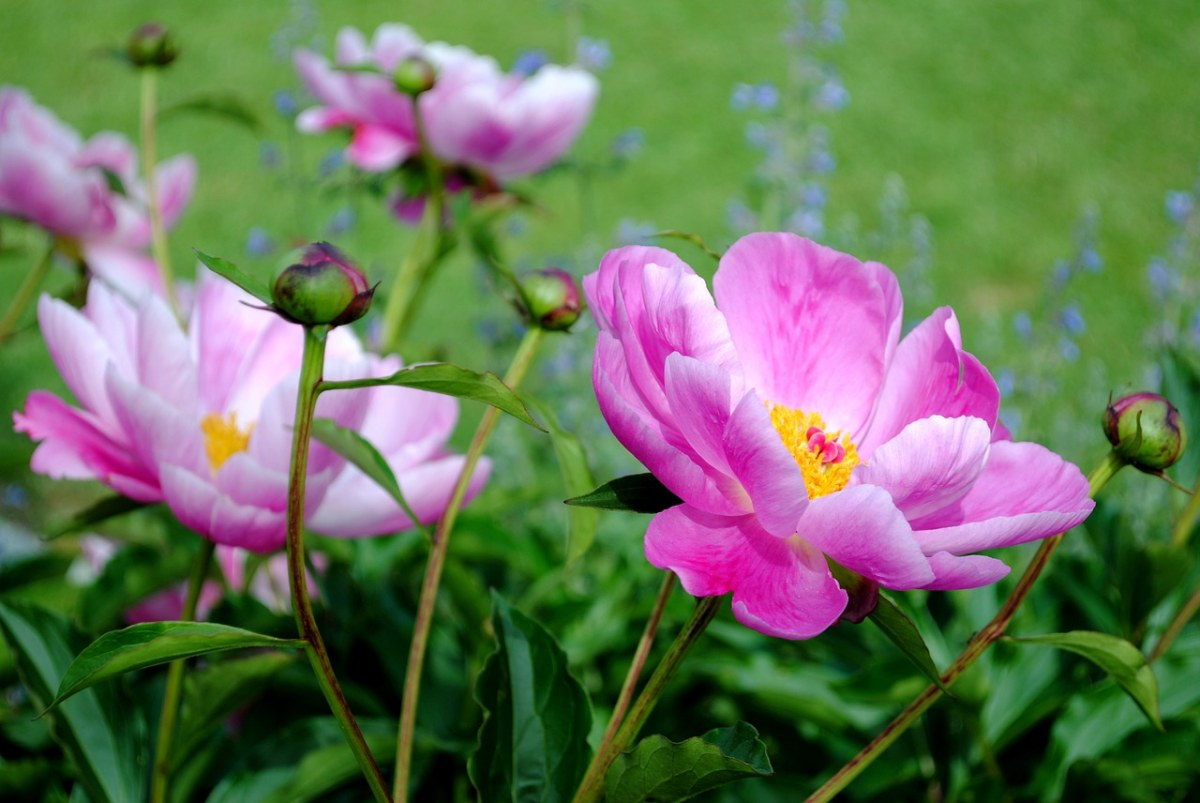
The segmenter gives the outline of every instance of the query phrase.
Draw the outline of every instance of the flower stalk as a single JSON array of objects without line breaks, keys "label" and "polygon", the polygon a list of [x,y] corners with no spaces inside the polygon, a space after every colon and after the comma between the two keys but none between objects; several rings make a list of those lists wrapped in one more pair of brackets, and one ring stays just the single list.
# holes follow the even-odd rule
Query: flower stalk
[{"label": "flower stalk", "polygon": [[723,597],[699,598],[691,616],[670,647],[610,742],[598,749],[586,772],[574,799],[574,803],[593,803],[601,798],[605,774],[615,757],[627,749],[648,718],[662,693],[690,650],[715,616]]},{"label": "flower stalk", "polygon": [[174,311],[179,310],[173,273],[155,177],[156,154],[157,80],[158,69],[141,69],[141,102],[140,125],[142,172],[145,188],[147,215],[151,231],[151,250],[162,280],[165,298]]},{"label": "flower stalk", "polygon": [[300,637],[306,642],[308,655],[318,682],[378,803],[388,802],[385,782],[338,682],[314,616],[308,589],[304,558],[303,529],[307,468],[312,422],[323,373],[324,356],[329,326],[305,326],[304,330],[304,344],[296,409],[289,474],[286,548],[292,605]]},{"label": "flower stalk", "polygon": [[[1002,636],[1017,610],[1036,582],[1066,533],[1044,539],[1018,582],[996,615],[968,643],[962,652],[941,677],[942,685],[947,688],[953,683],[997,640]],[[807,803],[822,803],[831,799],[848,785],[877,758],[929,708],[941,697],[943,692],[935,685],[930,685],[916,698],[869,743],[807,799]],[[1112,450],[1088,476],[1090,498],[1094,498],[1113,476],[1127,463]]]},{"label": "flower stalk", "polygon": [[36,265],[26,276],[10,302],[3,316],[0,320],[0,343],[5,342],[12,334],[23,313],[44,281],[49,271],[55,249],[53,240],[49,247]]},{"label": "flower stalk", "polygon": [[[489,406],[484,413],[466,453],[465,462],[448,505],[433,534],[431,549],[421,589],[406,672],[398,730],[395,779],[392,797],[399,803],[407,800],[417,706],[424,660],[442,571],[444,567],[452,530],[468,490],[473,473],[500,415],[498,408]],[[534,327],[527,330],[504,378],[505,384],[516,390],[533,362],[545,333],[539,328]]]},{"label": "flower stalk", "polygon": [[[159,727],[151,787],[151,803],[165,803],[167,796],[171,765],[171,752],[180,703],[186,661],[181,659],[172,662],[169,666]],[[204,582],[208,574],[215,549],[215,542],[203,538],[200,552],[192,568],[188,583],[186,597],[180,616],[180,621],[194,621],[199,599]]]}]

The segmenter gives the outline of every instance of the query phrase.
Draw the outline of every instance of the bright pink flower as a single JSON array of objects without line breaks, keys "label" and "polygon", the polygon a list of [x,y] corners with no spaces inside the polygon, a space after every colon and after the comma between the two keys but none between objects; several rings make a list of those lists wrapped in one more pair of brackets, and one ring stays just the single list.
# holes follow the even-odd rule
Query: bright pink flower
[{"label": "bright pink flower", "polygon": [[[152,239],[145,207],[145,187],[137,173],[137,152],[124,136],[111,132],[100,133],[85,142],[76,132],[62,124],[52,113],[34,103],[24,89],[0,86],[0,213],[28,220],[68,244],[70,251],[78,250],[90,270],[133,296],[142,293],[147,285],[161,293],[162,285],[155,263],[145,253]],[[179,156],[158,165],[154,176],[165,225],[172,225],[187,205],[195,180],[195,162],[190,156]]]},{"label": "bright pink flower", "polygon": [[[480,171],[498,180],[534,173],[554,163],[569,148],[589,118],[599,90],[594,76],[578,68],[545,65],[532,75],[504,74],[493,59],[475,54],[467,48],[425,42],[406,26],[386,23],[377,30],[370,45],[360,31],[346,27],[338,34],[334,66],[317,53],[300,49],[295,56],[296,69],[321,105],[304,111],[296,121],[301,131],[312,132],[348,126],[354,133],[347,154],[353,163],[368,171],[391,170],[420,151],[413,118],[412,98],[396,89],[391,76],[397,65],[407,58],[420,57],[434,66],[438,74],[433,88],[419,96],[420,110],[430,148],[442,161]],[[339,67],[374,66],[383,74],[340,70]]]},{"label": "bright pink flower", "polygon": [[[124,495],[145,502],[165,502],[184,524],[215,542],[266,553],[284,545],[288,466],[302,345],[301,328],[241,302],[250,298],[228,283],[202,271],[187,333],[160,297],[146,294],[136,307],[98,283],[90,287],[88,303],[82,311],[43,296],[38,317],[51,355],[80,406],[72,407],[48,391],[31,392],[24,411],[14,415],[16,429],[41,442],[32,459],[33,470],[58,478],[97,479]],[[414,511],[424,523],[438,518],[446,505],[464,460],[444,449],[458,415],[454,398],[399,387],[329,392],[320,398],[315,414],[358,430],[385,455]],[[308,526],[319,532],[340,537],[390,533],[412,526],[408,518],[384,491],[319,443],[312,444],[306,502]],[[345,326],[330,334],[325,376],[333,380],[387,375],[402,367],[398,358],[368,355]],[[472,494],[482,487],[488,468],[483,465],[472,480]]]},{"label": "bright pink flower", "polygon": [[688,592],[699,597],[732,593],[735,616],[749,627],[784,638],[811,638],[839,620],[848,596],[830,574],[827,557],[887,589],[961,589],[993,583],[1010,570],[996,559],[971,553],[1045,537],[1076,526],[1092,510],[1087,482],[1076,467],[1038,444],[1009,442],[997,430],[998,389],[982,363],[963,350],[954,311],[942,307],[900,340],[902,300],[894,275],[880,263],[866,263],[790,234],[763,233],[743,237],[724,257],[713,281],[716,305],[702,279],[672,253],[658,248],[628,247],[608,252],[597,271],[584,279],[587,298],[600,327],[593,378],[601,410],[617,438],[684,502],[654,517],[645,538],[646,555],[653,565],[676,572]]}]

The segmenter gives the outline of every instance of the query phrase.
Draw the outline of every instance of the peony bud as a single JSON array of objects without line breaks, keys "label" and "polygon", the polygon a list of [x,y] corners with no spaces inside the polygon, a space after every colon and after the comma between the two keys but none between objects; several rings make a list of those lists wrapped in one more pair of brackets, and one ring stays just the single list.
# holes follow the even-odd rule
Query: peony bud
[{"label": "peony bud", "polygon": [[361,318],[369,309],[375,288],[369,287],[365,275],[331,244],[323,242],[308,246],[299,263],[287,267],[276,280],[273,291],[274,308],[291,321],[308,326],[326,325],[339,326]]},{"label": "peony bud", "polygon": [[412,56],[401,61],[394,70],[392,76],[395,87],[400,93],[415,97],[433,88],[437,75],[435,67],[427,60],[418,56]]},{"label": "peony bud", "polygon": [[133,31],[128,40],[125,53],[130,62],[138,68],[152,67],[159,68],[168,66],[177,58],[179,50],[177,44],[166,27],[158,23],[147,23],[140,26]]},{"label": "peony bud", "polygon": [[577,321],[582,311],[582,300],[575,280],[568,272],[555,268],[549,268],[527,275],[521,285],[525,313],[530,321],[549,331],[566,331]]},{"label": "peony bud", "polygon": [[1103,417],[1103,429],[1117,456],[1136,468],[1149,473],[1158,473],[1174,464],[1181,456],[1186,445],[1186,432],[1178,411],[1168,400],[1157,394],[1141,392],[1125,396],[1108,405]]}]

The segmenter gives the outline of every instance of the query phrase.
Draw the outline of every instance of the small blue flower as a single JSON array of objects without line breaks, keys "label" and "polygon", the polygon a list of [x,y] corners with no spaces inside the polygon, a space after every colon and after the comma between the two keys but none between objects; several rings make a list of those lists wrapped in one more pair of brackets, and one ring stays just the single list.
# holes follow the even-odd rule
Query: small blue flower
[{"label": "small blue flower", "polygon": [[754,103],[757,108],[764,111],[769,111],[773,109],[777,106],[780,99],[780,93],[777,87],[771,82],[763,82],[754,88]]},{"label": "small blue flower", "polygon": [[329,221],[326,226],[326,235],[332,238],[344,234],[353,228],[357,220],[357,216],[354,210],[348,206],[344,206],[336,211]]},{"label": "small blue flower", "polygon": [[261,227],[255,226],[249,230],[245,246],[245,252],[248,256],[257,257],[262,257],[270,254],[274,251],[276,246],[274,242],[266,230]]},{"label": "small blue flower", "polygon": [[1028,312],[1022,310],[1017,312],[1013,317],[1013,325],[1014,329],[1020,338],[1026,341],[1030,340],[1032,336],[1033,330],[1032,320]]},{"label": "small blue flower", "polygon": [[644,147],[645,137],[643,130],[635,127],[626,130],[618,134],[612,141],[610,148],[613,156],[619,159],[628,159],[635,155]]},{"label": "small blue flower", "polygon": [[625,217],[619,222],[616,237],[619,245],[646,245],[653,244],[658,228],[649,223],[636,221]]},{"label": "small blue flower", "polygon": [[1065,361],[1072,363],[1078,361],[1080,354],[1079,346],[1073,340],[1065,336],[1059,339],[1058,348],[1060,354]]},{"label": "small blue flower", "polygon": [[538,49],[521,52],[517,57],[511,70],[515,73],[526,75],[531,75],[549,62],[549,58],[546,52]]},{"label": "small blue flower", "polygon": [[327,178],[339,169],[345,162],[345,156],[344,151],[340,148],[335,148],[325,154],[318,166],[318,173],[321,178]]},{"label": "small blue flower", "polygon": [[594,73],[600,72],[608,68],[611,64],[612,58],[610,46],[606,40],[584,36],[580,36],[576,46],[576,59],[579,65]]},{"label": "small blue flower", "polygon": [[845,107],[850,101],[850,94],[838,77],[834,76],[826,80],[819,88],[814,99],[814,104],[820,109],[828,111],[836,111]]},{"label": "small blue flower", "polygon": [[291,119],[295,118],[299,111],[299,107],[295,95],[292,91],[285,89],[279,89],[274,92],[272,96],[273,104],[275,109],[278,114],[286,119]]},{"label": "small blue flower", "polygon": [[1079,259],[1080,263],[1085,270],[1092,273],[1097,273],[1103,268],[1103,260],[1099,253],[1095,248],[1089,246],[1083,248],[1079,255]]},{"label": "small blue flower", "polygon": [[1002,398],[1009,396],[1014,392],[1015,386],[1015,376],[1012,370],[1007,368],[1003,368],[998,373],[995,378],[998,389]]},{"label": "small blue flower", "polygon": [[1153,257],[1146,270],[1147,278],[1155,298],[1160,302],[1164,301],[1175,291],[1177,276],[1168,264],[1160,257]]},{"label": "small blue flower", "polygon": [[727,214],[731,227],[737,231],[748,232],[757,229],[757,217],[754,213],[744,202],[735,199],[730,201],[727,207]]},{"label": "small blue flower", "polygon": [[1191,215],[1195,208],[1196,199],[1191,193],[1184,191],[1171,191],[1166,194],[1165,206],[1167,214],[1174,223],[1181,224]]},{"label": "small blue flower", "polygon": [[755,90],[752,85],[744,83],[739,83],[735,85],[730,101],[731,108],[735,111],[745,111],[749,109],[754,99],[754,94]]},{"label": "small blue flower", "polygon": [[1082,334],[1086,329],[1086,324],[1079,306],[1075,301],[1060,309],[1059,316],[1059,323],[1068,334],[1075,336]]}]

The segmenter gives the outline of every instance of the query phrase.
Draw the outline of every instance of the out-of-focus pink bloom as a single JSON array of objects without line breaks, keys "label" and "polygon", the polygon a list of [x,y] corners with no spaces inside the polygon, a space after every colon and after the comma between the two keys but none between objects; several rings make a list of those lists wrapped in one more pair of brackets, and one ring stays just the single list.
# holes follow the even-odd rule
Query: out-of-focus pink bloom
[{"label": "out-of-focus pink bloom", "polygon": [[[555,162],[570,147],[590,116],[599,89],[595,77],[579,68],[545,65],[530,76],[503,73],[494,60],[467,49],[438,42],[426,43],[405,25],[382,24],[369,44],[357,29],[344,27],[337,37],[334,63],[308,50],[296,51],[295,65],[306,85],[321,105],[303,111],[296,122],[301,131],[312,132],[344,127],[352,129],[353,137],[347,153],[351,162],[368,171],[391,170],[421,151],[413,116],[413,99],[396,88],[391,74],[402,61],[417,56],[433,65],[438,73],[433,88],[419,96],[418,103],[429,147],[438,158],[451,165],[467,167],[499,180],[535,173]],[[338,68],[377,67],[379,73],[349,71]]]},{"label": "out-of-focus pink bloom", "polygon": [[644,545],[650,563],[675,572],[688,592],[699,597],[733,593],[733,609],[740,622],[765,633],[788,638],[811,638],[839,620],[848,596],[830,574],[827,558],[888,589],[961,589],[990,584],[1010,571],[999,559],[968,553],[1040,539],[1076,526],[1092,509],[1087,482],[1076,467],[1038,444],[1009,442],[996,430],[999,390],[984,366],[963,348],[953,310],[941,307],[901,340],[902,298],[894,276],[882,263],[865,263],[791,234],[762,233],[744,237],[725,254],[713,282],[716,304],[702,280],[674,254],[658,248],[628,247],[608,252],[597,271],[584,279],[585,293],[600,327],[594,366],[594,384],[602,412],[614,433],[683,503],[658,514],[648,528]]},{"label": "out-of-focus pink bloom", "polygon": [[[0,89],[0,213],[28,220],[55,236],[67,252],[80,255],[92,272],[132,295],[140,295],[148,286],[161,293],[162,283],[155,263],[145,252],[152,240],[145,205],[145,187],[138,175],[136,150],[123,135],[111,132],[100,133],[86,141],[56,118],[50,111],[37,105],[23,89],[3,85]],[[185,154],[163,162],[156,169],[154,178],[165,226],[172,225],[189,201],[196,176],[195,160]]]},{"label": "out-of-focus pink bloom", "polygon": [[[39,322],[51,355],[80,406],[74,407],[47,391],[34,391],[14,417],[16,429],[40,442],[32,461],[33,470],[58,478],[97,479],[122,494],[146,502],[166,502],[182,523],[217,543],[266,553],[284,545],[290,445],[302,347],[302,328],[241,302],[252,300],[230,284],[202,270],[186,333],[161,298],[145,294],[136,306],[96,282],[82,311],[44,296],[39,303]],[[464,461],[445,449],[458,413],[454,398],[405,388],[385,387],[327,393],[320,398],[315,414],[356,430],[373,443],[387,459],[420,521],[432,521],[442,513]],[[411,522],[384,491],[320,443],[312,444],[306,502],[308,526],[321,533],[351,537],[387,533],[411,527]],[[398,358],[367,355],[349,329],[342,327],[329,336],[325,378],[344,379],[387,375],[402,367]],[[485,464],[474,476],[471,493],[481,488],[489,469]]]}]

